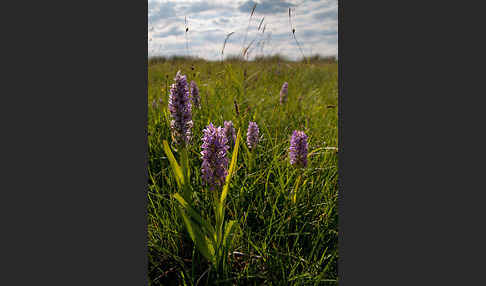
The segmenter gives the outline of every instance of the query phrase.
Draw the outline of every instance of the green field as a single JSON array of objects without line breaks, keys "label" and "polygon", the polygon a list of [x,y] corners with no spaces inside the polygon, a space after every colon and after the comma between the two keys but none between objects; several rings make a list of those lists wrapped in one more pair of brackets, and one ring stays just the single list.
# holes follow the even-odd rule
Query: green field
[{"label": "green field", "polygon": [[[338,150],[338,119],[338,67],[336,62],[315,61],[305,62],[268,61],[250,62],[240,61],[208,62],[200,60],[176,60],[170,61],[148,62],[148,166],[149,186],[147,207],[149,279],[152,285],[338,285]],[[181,162],[181,154],[172,143],[169,123],[170,115],[167,109],[169,89],[178,70],[197,83],[201,97],[202,109],[193,108],[192,144],[189,148],[188,165],[190,169],[191,205],[206,219],[214,224],[215,220],[212,204],[213,195],[201,182],[201,143],[202,131],[209,122],[221,127],[224,121],[231,120],[241,133],[235,171],[231,179],[224,207],[226,221],[235,220],[232,243],[221,260],[227,267],[219,268],[209,262],[194,245],[177,210],[179,203],[172,195],[181,192],[163,146],[163,141],[167,140],[177,161]],[[308,166],[302,170],[289,164],[288,151],[292,130],[303,130],[308,136],[309,149]],[[246,134],[249,120],[258,124],[262,138],[252,158],[246,144]],[[279,102],[279,91],[286,80],[289,84],[288,102],[282,106]],[[240,114],[235,111],[235,100]],[[232,148],[227,156],[232,159]],[[151,105],[155,98],[157,106]]]}]

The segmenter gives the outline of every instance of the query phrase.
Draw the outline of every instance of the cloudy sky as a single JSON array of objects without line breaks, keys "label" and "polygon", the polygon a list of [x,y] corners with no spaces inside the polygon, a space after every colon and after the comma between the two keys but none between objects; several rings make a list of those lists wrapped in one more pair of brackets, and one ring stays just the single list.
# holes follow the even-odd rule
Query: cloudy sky
[{"label": "cloudy sky", "polygon": [[[289,21],[288,9],[291,8],[291,23],[294,29],[296,37],[300,44],[305,55],[318,54],[325,56],[337,56],[338,20],[337,0],[215,0],[207,1],[175,0],[171,1],[159,0],[148,0],[148,50],[149,56],[160,55],[168,56],[173,55],[191,55],[213,60],[221,59],[221,51],[226,37],[229,33],[234,32],[228,39],[224,51],[224,55],[241,54],[242,48],[254,41],[248,50],[251,58],[256,55],[269,55],[279,53],[293,59],[300,58],[302,54],[293,38]],[[250,13],[255,3],[258,3],[250,23]],[[189,30],[185,32],[187,26]]]}]

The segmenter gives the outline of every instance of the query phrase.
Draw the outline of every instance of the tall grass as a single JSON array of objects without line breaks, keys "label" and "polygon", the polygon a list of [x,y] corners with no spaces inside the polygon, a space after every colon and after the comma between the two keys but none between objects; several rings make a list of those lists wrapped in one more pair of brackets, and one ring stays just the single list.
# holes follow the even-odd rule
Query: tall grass
[{"label": "tall grass", "polygon": [[[148,72],[148,172],[149,176],[148,217],[149,278],[151,285],[337,285],[337,268],[338,252],[337,177],[338,152],[333,147],[337,147],[337,63],[330,61],[312,61],[312,57],[305,62],[290,62],[283,59],[261,59],[249,62],[236,59],[220,62],[211,62],[195,59],[151,60]],[[179,188],[163,146],[163,140],[171,141],[169,124],[170,118],[167,110],[168,88],[178,69],[199,85],[202,108],[193,110],[193,144],[188,148],[192,205],[205,217],[212,217],[213,197],[201,182],[200,159],[202,129],[210,122],[222,126],[225,120],[232,120],[236,130],[240,129],[242,137],[238,159],[228,190],[225,206],[226,219],[236,221],[231,250],[224,257],[228,266],[228,275],[220,276],[208,260],[198,251],[186,230],[177,210],[179,203],[174,197]],[[309,137],[309,166],[303,170],[293,169],[288,160],[289,139],[294,129],[303,130]],[[263,137],[253,157],[245,144],[248,121],[256,121]],[[279,91],[284,81],[289,82],[288,103],[279,105]],[[239,117],[235,112],[234,101],[239,105]],[[151,104],[154,99],[159,103],[155,108]],[[250,159],[255,161],[250,169]],[[181,156],[175,151],[174,157]]]}]

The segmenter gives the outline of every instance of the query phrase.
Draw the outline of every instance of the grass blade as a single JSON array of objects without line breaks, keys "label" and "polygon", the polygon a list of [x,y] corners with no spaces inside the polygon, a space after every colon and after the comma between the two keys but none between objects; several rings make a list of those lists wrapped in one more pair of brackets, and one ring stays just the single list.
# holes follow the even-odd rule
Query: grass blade
[{"label": "grass blade", "polygon": [[225,231],[223,237],[223,246],[226,247],[226,246],[228,247],[230,246],[229,241],[229,235],[232,233],[233,229],[234,226],[236,222],[235,220],[232,220],[228,222],[225,227]]},{"label": "grass blade", "polygon": [[169,161],[178,185],[180,189],[184,184],[184,178],[181,167],[180,166],[177,162],[166,140],[163,140],[163,147]]},{"label": "grass blade", "polygon": [[295,203],[296,203],[296,199],[297,193],[298,190],[301,177],[301,176],[300,174],[296,181],[292,196],[292,202]]}]

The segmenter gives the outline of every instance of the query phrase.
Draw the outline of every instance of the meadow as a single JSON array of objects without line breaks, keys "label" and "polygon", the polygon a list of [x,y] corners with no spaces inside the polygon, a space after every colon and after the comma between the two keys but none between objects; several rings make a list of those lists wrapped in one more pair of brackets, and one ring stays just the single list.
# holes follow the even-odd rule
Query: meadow
[{"label": "meadow", "polygon": [[[230,60],[213,62],[196,59],[149,59],[148,68],[148,173],[147,222],[150,285],[338,285],[338,149],[338,64],[334,61],[312,60],[295,62],[282,60],[278,58],[254,61]],[[218,127],[231,120],[240,135],[237,154],[233,145],[226,156],[234,163],[223,206],[225,226],[232,220],[228,243],[216,263],[210,261],[196,246],[181,214],[181,200],[173,195],[183,193],[177,173],[169,160],[171,156],[164,147],[164,140],[176,161],[188,168],[186,181],[191,193],[184,197],[196,212],[211,224],[218,225],[218,219],[214,212],[214,193],[222,190],[210,190],[201,179],[201,149],[203,130],[210,122]],[[192,107],[192,139],[187,148],[187,161],[171,137],[170,116],[168,109],[169,90],[178,70],[198,86],[201,99],[201,108]],[[297,168],[289,163],[290,139],[294,130],[303,130],[308,137],[308,165],[304,168]],[[261,139],[254,150],[249,150],[246,143],[249,121],[258,123]],[[288,82],[288,101],[282,105],[278,100],[283,82]]]}]

